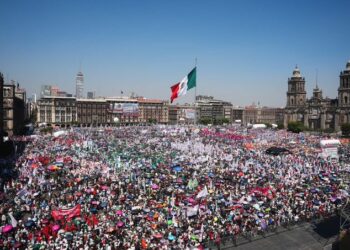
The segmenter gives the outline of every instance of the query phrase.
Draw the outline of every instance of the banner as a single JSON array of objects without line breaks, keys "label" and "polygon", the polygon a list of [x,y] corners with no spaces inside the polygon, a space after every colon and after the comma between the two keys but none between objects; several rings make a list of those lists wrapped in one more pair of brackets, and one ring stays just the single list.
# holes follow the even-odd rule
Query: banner
[{"label": "banner", "polygon": [[56,220],[60,220],[64,218],[65,217],[70,218],[68,219],[78,216],[80,216],[81,212],[81,205],[79,204],[74,207],[70,209],[65,209],[53,210],[51,213],[52,217]]},{"label": "banner", "polygon": [[188,119],[194,120],[195,118],[195,111],[196,113],[195,109],[186,109],[184,110],[185,116],[185,118]]},{"label": "banner", "polygon": [[109,112],[111,112],[115,114],[130,115],[138,116],[139,114],[139,107],[138,103],[111,103],[109,107]]}]

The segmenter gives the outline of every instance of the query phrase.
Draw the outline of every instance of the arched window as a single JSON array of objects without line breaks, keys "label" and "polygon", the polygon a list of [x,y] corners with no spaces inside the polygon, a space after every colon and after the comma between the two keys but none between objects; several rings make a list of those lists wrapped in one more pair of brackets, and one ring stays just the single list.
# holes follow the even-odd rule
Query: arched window
[{"label": "arched window", "polygon": [[294,105],[294,101],[292,97],[290,100],[291,105]]},{"label": "arched window", "polygon": [[344,98],[344,104],[347,104],[348,102],[348,97],[346,95]]}]

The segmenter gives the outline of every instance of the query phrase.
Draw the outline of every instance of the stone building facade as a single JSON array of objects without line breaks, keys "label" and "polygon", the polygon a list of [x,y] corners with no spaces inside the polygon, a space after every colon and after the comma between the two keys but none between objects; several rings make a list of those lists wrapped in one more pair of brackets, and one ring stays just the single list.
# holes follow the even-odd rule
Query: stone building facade
[{"label": "stone building facade", "polygon": [[197,120],[204,118],[212,120],[212,121],[221,119],[225,118],[226,119],[231,123],[232,123],[232,109],[233,105],[229,102],[224,101],[215,99],[211,96],[198,95],[197,97],[196,95],[196,104]]},{"label": "stone building facade", "polygon": [[324,98],[322,91],[317,85],[313,90],[313,94],[311,98],[307,99],[305,87],[305,78],[302,76],[297,66],[294,70],[292,77],[288,79],[287,103],[284,116],[284,126],[286,127],[290,121],[295,121],[302,122],[305,127],[315,130],[332,130],[339,131],[342,124],[346,123],[350,123],[350,60],[346,65],[346,69],[340,73],[340,84],[338,90],[338,98],[333,99],[329,98]]},{"label": "stone building facade", "polygon": [[13,81],[13,83],[3,85],[3,91],[2,95],[3,101],[3,130],[9,134],[9,135],[18,134],[22,133],[24,128],[25,119],[27,118],[26,113],[26,92],[24,89],[20,88],[18,84],[16,85]]}]

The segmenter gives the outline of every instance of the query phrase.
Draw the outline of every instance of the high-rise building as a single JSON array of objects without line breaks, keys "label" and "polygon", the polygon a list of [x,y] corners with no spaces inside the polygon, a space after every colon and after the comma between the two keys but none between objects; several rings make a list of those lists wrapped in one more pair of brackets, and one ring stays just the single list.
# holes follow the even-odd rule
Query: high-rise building
[{"label": "high-rise building", "polygon": [[76,98],[83,98],[83,94],[84,80],[84,74],[83,76],[82,72],[78,72],[77,76],[76,77]]},{"label": "high-rise building", "polygon": [[87,93],[87,99],[94,99],[95,94],[93,93],[95,92],[90,91],[88,92]]},{"label": "high-rise building", "polygon": [[41,88],[40,97],[49,96],[51,96],[51,85],[42,85]]},{"label": "high-rise building", "polygon": [[55,86],[51,86],[51,96],[58,96],[58,92],[60,92],[60,91],[59,87]]},{"label": "high-rise building", "polygon": [[206,119],[210,120],[214,123],[216,120],[220,120],[225,119],[230,123],[232,122],[232,109],[233,105],[229,102],[214,99],[214,97],[210,96],[209,96],[200,95],[196,96],[197,121],[200,119]]}]

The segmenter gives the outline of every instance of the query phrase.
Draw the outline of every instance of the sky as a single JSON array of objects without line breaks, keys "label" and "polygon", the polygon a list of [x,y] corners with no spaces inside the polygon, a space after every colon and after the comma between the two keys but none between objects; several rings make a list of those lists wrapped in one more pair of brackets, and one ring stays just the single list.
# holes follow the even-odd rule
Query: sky
[{"label": "sky", "polygon": [[[157,0],[115,0],[111,1],[79,0],[70,1],[66,0],[0,0],[0,71],[5,76],[5,81],[14,80],[27,90],[27,95],[39,94],[41,85],[54,85],[67,92],[75,94],[75,76],[81,70],[85,76],[84,85],[84,93],[95,90],[96,96],[120,96],[122,90],[125,96],[134,93],[142,97],[170,100],[170,86],[180,81],[194,66],[197,57],[197,94],[208,95],[242,106],[258,103],[264,106],[279,107],[285,106],[288,80],[297,64],[305,78],[308,98],[312,95],[312,90],[316,84],[316,71],[318,76],[318,84],[324,95],[335,99],[339,82],[339,72],[345,69],[346,62],[350,59],[349,0],[296,0],[292,1],[268,0],[179,0],[175,1]],[[193,102],[195,93],[192,89],[187,95],[176,100],[180,103]]]}]

